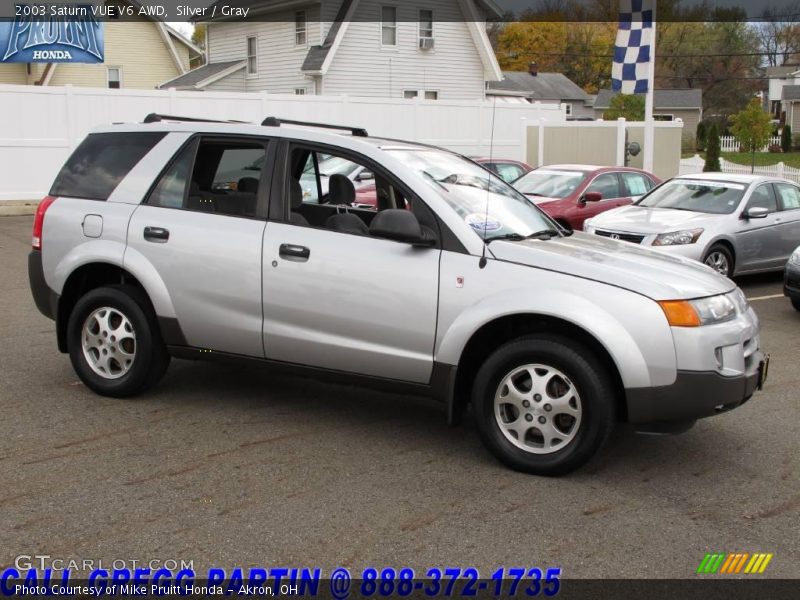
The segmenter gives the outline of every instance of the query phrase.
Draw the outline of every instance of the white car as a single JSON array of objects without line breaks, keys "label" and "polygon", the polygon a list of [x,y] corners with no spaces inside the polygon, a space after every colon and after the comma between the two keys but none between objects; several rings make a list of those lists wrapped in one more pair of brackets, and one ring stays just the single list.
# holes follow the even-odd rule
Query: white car
[{"label": "white car", "polygon": [[800,188],[794,183],[781,179],[749,175],[705,173],[678,177],[664,183],[632,205],[611,210],[586,221],[584,231],[609,238],[630,242],[674,255],[686,257],[703,262],[718,272],[729,277],[740,274],[781,270],[800,241]]}]

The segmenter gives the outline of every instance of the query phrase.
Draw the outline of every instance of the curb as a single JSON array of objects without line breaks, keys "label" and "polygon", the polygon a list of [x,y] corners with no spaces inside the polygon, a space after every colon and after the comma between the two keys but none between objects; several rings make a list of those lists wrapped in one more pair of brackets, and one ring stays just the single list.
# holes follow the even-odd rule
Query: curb
[{"label": "curb", "polygon": [[34,215],[40,201],[31,200],[29,201],[0,201],[0,217],[5,216],[23,216]]}]

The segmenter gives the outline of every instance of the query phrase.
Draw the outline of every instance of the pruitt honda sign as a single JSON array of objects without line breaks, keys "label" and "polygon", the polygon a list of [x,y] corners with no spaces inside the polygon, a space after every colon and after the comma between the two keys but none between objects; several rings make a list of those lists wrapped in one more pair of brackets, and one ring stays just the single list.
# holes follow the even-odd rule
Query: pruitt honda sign
[{"label": "pruitt honda sign", "polygon": [[104,35],[102,23],[94,19],[90,7],[85,7],[87,11],[78,11],[75,16],[66,17],[60,16],[49,17],[29,16],[18,15],[13,21],[0,22],[0,62],[21,62],[25,63],[46,62],[104,63]]}]

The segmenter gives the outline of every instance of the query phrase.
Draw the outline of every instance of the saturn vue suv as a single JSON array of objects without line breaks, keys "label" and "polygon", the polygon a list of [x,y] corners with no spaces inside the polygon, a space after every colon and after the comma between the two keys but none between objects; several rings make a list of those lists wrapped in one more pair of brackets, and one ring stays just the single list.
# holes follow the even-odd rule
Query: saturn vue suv
[{"label": "saturn vue suv", "polygon": [[[487,448],[510,468],[554,476],[580,467],[598,451],[616,422],[626,421],[645,431],[680,432],[699,418],[726,412],[746,402],[764,382],[768,360],[760,345],[758,318],[735,283],[697,262],[562,228],[514,188],[464,156],[423,144],[371,137],[364,130],[267,118],[261,125],[203,121],[153,114],[140,123],[105,126],[89,134],[64,165],[35,217],[28,273],[36,306],[55,321],[57,344],[87,387],[104,396],[131,397],[158,383],[172,359],[239,360],[440,399],[451,424],[457,424],[468,407]],[[375,177],[377,207],[359,209],[352,180],[335,173],[323,184],[319,158],[340,157],[367,168]],[[228,175],[258,161],[265,166],[241,186],[223,186]],[[308,182],[317,189],[308,202],[302,186]]]}]

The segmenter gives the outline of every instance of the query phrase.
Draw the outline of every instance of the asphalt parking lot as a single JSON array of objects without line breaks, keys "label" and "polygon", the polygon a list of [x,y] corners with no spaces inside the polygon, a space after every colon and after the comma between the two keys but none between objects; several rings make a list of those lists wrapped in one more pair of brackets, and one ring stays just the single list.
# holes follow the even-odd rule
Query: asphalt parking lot
[{"label": "asphalt parking lot", "polygon": [[763,322],[762,346],[773,356],[766,390],[737,411],[698,423],[689,433],[674,437],[645,437],[621,427],[599,457],[578,473],[557,480],[527,476],[506,470],[483,449],[471,421],[456,429],[447,428],[442,407],[431,401],[277,375],[257,368],[174,361],[159,387],[138,399],[121,401],[96,396],[79,383],[66,356],[57,352],[53,323],[38,313],[29,294],[26,264],[32,217],[0,217],[0,475],[0,568],[13,565],[16,555],[44,554],[64,559],[192,559],[196,569],[262,566],[377,567],[474,566],[487,573],[500,566],[561,566],[565,577],[692,577],[706,551],[775,553],[764,577],[800,577],[800,407],[798,403],[800,316],[782,296],[780,275],[744,278],[740,282]]}]

